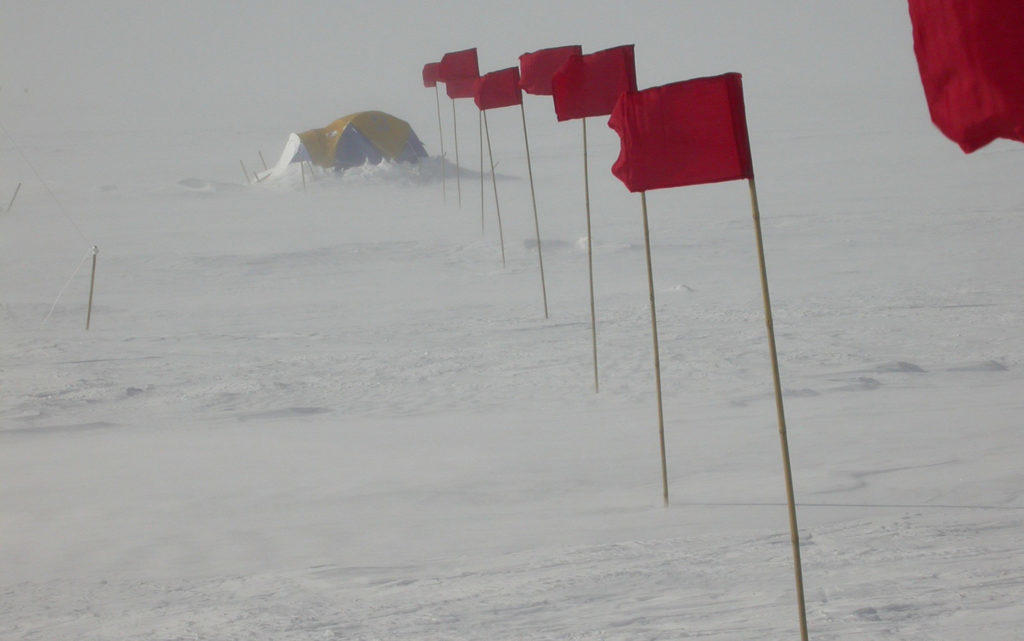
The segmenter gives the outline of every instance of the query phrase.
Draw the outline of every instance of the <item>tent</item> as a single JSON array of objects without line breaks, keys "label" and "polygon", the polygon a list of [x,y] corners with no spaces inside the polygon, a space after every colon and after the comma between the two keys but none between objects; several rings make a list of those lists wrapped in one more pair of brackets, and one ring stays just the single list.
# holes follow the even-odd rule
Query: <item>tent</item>
[{"label": "tent", "polygon": [[265,175],[274,176],[284,173],[290,164],[306,161],[327,169],[344,169],[369,163],[378,164],[384,159],[397,162],[415,162],[428,155],[425,148],[408,123],[391,115],[378,111],[366,111],[345,116],[336,120],[326,127],[290,134],[278,163]]}]

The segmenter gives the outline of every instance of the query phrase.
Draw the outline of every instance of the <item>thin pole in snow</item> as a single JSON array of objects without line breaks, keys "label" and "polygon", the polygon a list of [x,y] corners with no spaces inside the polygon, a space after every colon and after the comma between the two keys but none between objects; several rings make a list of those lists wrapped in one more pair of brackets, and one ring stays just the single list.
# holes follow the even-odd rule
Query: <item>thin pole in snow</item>
[{"label": "thin pole in snow", "polygon": [[520,104],[524,137],[531,193],[531,198],[533,209],[534,220],[542,290],[543,303],[545,318],[549,318],[548,305],[547,301],[540,232],[539,229],[539,221],[536,202],[532,169],[532,164],[528,139],[525,115],[525,109],[521,100]]},{"label": "thin pole in snow", "polygon": [[595,393],[599,392],[598,363],[596,333],[596,319],[593,268],[591,218],[589,193],[588,160],[586,118],[582,118],[583,148],[583,159],[585,194],[587,241],[587,255],[591,321],[594,382]]},{"label": "thin pole in snow", "polygon": [[490,163],[493,189],[495,198],[497,221],[500,242],[502,262],[503,268],[506,264],[502,226],[500,215],[500,208],[496,184],[495,171],[495,165],[493,159],[491,143],[489,135],[489,130],[487,122],[486,111],[482,109],[484,126],[487,143],[488,155]]},{"label": "thin pole in snow", "polygon": [[90,326],[93,300],[98,248],[95,244],[92,247],[92,265],[89,296],[88,300],[86,324],[84,329],[89,330]]},{"label": "thin pole in snow", "polygon": [[479,110],[478,115],[479,150],[480,160],[479,170],[480,178],[480,197],[481,219],[481,234],[483,235],[485,231],[484,176],[483,169],[484,165],[483,152],[483,110]]},{"label": "thin pole in snow", "polygon": [[748,180],[758,255],[766,329],[768,338],[773,380],[776,409],[786,489],[789,521],[799,615],[800,628],[802,641],[807,641],[808,637],[801,559],[794,490],[780,376],[771,308],[756,187],[754,179],[752,175]]},{"label": "thin pole in snow", "polygon": [[443,132],[440,113],[439,91],[435,82],[435,97],[438,122],[440,147],[441,153],[442,185],[443,202],[446,202],[446,179],[445,156],[443,137]]},{"label": "thin pole in snow", "polygon": [[244,163],[240,158],[240,165],[246,180],[247,184],[251,184],[251,180],[249,176],[249,174],[245,167]]},{"label": "thin pole in snow", "polygon": [[265,171],[269,169],[261,150],[258,150],[258,154]]},{"label": "thin pole in snow", "polygon": [[10,211],[23,183],[19,182],[13,194],[5,211]]},{"label": "thin pole in snow", "polygon": [[643,223],[649,291],[650,312],[652,329],[657,405],[662,477],[663,485],[663,502],[667,508],[669,501],[663,407],[658,336],[654,285],[646,197],[646,192],[641,192]]},{"label": "thin pole in snow", "polygon": [[458,192],[458,205],[461,209],[461,185],[460,172],[461,174],[459,155],[457,136],[457,125],[455,103],[455,99],[452,97],[453,127],[453,133],[455,150],[456,164],[457,194]]}]

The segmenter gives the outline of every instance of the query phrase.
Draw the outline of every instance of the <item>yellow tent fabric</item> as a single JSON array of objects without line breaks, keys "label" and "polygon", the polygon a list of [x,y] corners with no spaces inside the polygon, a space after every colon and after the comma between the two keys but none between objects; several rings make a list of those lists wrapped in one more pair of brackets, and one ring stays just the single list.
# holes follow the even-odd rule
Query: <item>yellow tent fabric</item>
[{"label": "yellow tent fabric", "polygon": [[347,127],[353,127],[387,159],[394,160],[403,152],[413,131],[407,122],[380,111],[365,111],[342,117],[323,128],[309,130],[298,134],[312,161],[322,167],[329,168],[334,166],[337,155],[337,146]]}]

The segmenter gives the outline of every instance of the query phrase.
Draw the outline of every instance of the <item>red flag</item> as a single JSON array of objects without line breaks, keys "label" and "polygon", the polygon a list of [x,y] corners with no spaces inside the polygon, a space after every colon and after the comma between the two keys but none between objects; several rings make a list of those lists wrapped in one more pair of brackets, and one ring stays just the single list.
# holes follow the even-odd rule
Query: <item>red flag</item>
[{"label": "red flag", "polygon": [[625,45],[585,55],[571,55],[560,69],[553,74],[552,83],[554,105],[558,121],[610,114],[620,94],[629,91],[636,91],[636,81],[633,45]]},{"label": "red flag", "polygon": [[453,99],[458,98],[473,98],[475,95],[475,88],[478,78],[474,77],[466,77],[462,78],[453,78],[445,82],[447,96]]},{"label": "red flag", "polygon": [[422,71],[422,75],[424,87],[436,87],[437,82],[439,79],[438,72],[439,74],[439,63],[435,62],[425,64]]},{"label": "red flag", "polygon": [[750,178],[753,174],[746,124],[740,73],[729,73],[719,76],[694,79],[621,95],[608,123],[621,136],[621,151],[611,171],[631,192]]},{"label": "red flag", "polygon": [[461,78],[471,78],[475,79],[479,76],[479,72],[476,47],[456,52],[450,52],[445,54],[442,58],[439,64],[439,71],[438,80],[448,83],[449,81]]},{"label": "red flag", "polygon": [[519,57],[521,77],[520,84],[522,90],[535,95],[552,95],[552,77],[565,63],[571,55],[582,55],[582,48],[579,44],[545,49],[523,54]]},{"label": "red flag", "polygon": [[960,145],[964,152],[970,153],[1000,137],[1024,142],[1024,10],[1019,0],[910,0],[909,7],[913,27],[914,45],[925,95],[933,122],[945,135]]},{"label": "red flag", "polygon": [[484,110],[522,104],[522,94],[520,88],[520,76],[518,67],[512,67],[505,69],[488,73],[477,79],[474,100],[479,109]]}]

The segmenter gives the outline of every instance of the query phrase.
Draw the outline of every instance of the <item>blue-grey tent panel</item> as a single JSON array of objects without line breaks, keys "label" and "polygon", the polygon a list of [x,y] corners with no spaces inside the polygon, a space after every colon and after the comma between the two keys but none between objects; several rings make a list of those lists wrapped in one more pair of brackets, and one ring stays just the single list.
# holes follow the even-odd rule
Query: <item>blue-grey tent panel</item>
[{"label": "blue-grey tent panel", "polygon": [[335,167],[343,169],[360,166],[367,163],[374,164],[380,163],[383,157],[379,150],[353,126],[346,127],[337,143],[335,155]]}]

